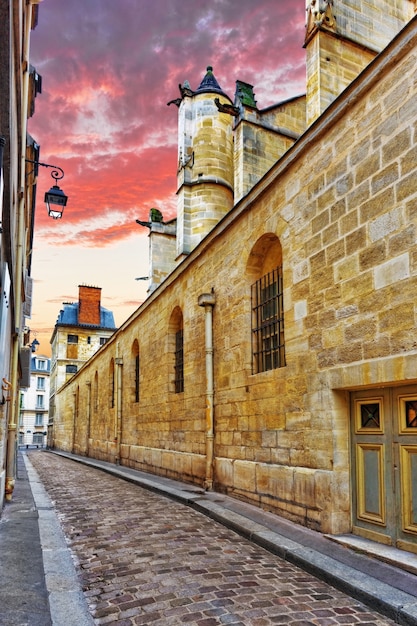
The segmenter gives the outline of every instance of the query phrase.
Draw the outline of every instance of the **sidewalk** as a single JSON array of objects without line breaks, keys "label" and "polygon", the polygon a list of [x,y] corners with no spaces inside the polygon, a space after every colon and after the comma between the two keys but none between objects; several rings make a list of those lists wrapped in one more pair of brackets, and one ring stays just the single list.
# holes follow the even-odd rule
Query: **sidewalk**
[{"label": "sidewalk", "polygon": [[18,469],[12,502],[5,504],[0,521],[0,626],[93,626],[93,620],[88,611],[71,555],[60,527],[53,505],[40,482],[25,453],[19,452],[17,459]]},{"label": "sidewalk", "polygon": [[[400,624],[417,625],[417,556],[353,537],[330,538],[304,528],[255,507],[215,492],[206,492],[201,488],[104,462],[64,453],[54,453],[97,468],[185,504],[218,521],[266,549],[326,581]],[[13,502],[6,505],[0,523],[0,578],[2,585],[0,596],[0,626],[86,626],[92,624],[80,589],[72,560],[52,505],[29,461],[30,456],[19,454],[19,473]],[[390,564],[379,559],[390,559]]]},{"label": "sidewalk", "polygon": [[13,500],[5,505],[0,520],[0,579],[1,583],[0,600],[0,626],[19,626],[25,624],[32,626],[51,626],[50,609],[44,575],[43,563],[38,524],[38,513],[36,509],[22,455],[18,454],[18,478],[15,485]]}]

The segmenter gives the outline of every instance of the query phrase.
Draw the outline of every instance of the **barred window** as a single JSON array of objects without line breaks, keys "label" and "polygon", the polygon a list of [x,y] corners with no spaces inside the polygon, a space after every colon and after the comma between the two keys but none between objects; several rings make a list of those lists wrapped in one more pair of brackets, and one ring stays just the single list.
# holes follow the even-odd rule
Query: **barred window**
[{"label": "barred window", "polygon": [[97,412],[98,411],[99,403],[98,384],[98,373],[96,370],[94,378],[94,386],[93,390],[94,396],[94,403],[93,401],[94,411]]},{"label": "barred window", "polygon": [[140,400],[140,357],[139,344],[137,338],[133,342],[131,350],[131,363],[129,373],[129,378],[131,386],[131,401],[137,404]]},{"label": "barred window", "polygon": [[180,393],[184,391],[184,362],[183,357],[184,353],[183,346],[183,330],[182,328],[175,333],[175,376],[174,380],[175,388],[175,393]]},{"label": "barred window", "polygon": [[252,319],[253,353],[252,366],[253,374],[285,366],[284,322],[283,307],[283,291],[282,268],[278,267],[265,275],[252,285]]},{"label": "barred window", "polygon": [[110,408],[114,408],[115,404],[115,376],[114,359],[112,358],[110,363],[109,374],[109,404]]},{"label": "barred window", "polygon": [[140,378],[140,358],[138,353],[135,357],[135,402],[139,402],[140,396],[140,388],[139,384]]}]

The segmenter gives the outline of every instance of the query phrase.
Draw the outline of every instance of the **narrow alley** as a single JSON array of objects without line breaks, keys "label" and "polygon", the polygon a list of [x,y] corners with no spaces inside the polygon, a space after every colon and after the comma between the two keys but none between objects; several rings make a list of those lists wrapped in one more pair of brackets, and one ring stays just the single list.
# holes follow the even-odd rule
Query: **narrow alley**
[{"label": "narrow alley", "polygon": [[52,501],[74,559],[88,607],[96,625],[118,626],[191,624],[199,626],[234,625],[266,626],[270,624],[317,625],[355,624],[381,626],[394,623],[329,585],[265,550],[191,508],[99,470],[47,452],[32,451],[27,455]]}]

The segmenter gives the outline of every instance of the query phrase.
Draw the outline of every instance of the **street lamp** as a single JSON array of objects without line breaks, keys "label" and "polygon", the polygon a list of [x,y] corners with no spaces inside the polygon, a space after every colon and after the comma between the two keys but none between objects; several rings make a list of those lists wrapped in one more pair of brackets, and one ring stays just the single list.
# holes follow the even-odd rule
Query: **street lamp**
[{"label": "street lamp", "polygon": [[58,219],[62,217],[63,211],[66,205],[68,198],[56,183],[64,177],[64,170],[58,166],[44,163],[37,161],[26,159],[26,162],[35,164],[34,173],[36,177],[38,173],[38,165],[52,169],[51,176],[55,181],[55,183],[47,193],[46,191],[44,200],[46,204],[48,212],[48,215],[54,219]]},{"label": "street lamp", "polygon": [[31,352],[34,353],[38,350],[37,349],[40,344],[40,342],[35,338],[29,346],[31,348]]}]

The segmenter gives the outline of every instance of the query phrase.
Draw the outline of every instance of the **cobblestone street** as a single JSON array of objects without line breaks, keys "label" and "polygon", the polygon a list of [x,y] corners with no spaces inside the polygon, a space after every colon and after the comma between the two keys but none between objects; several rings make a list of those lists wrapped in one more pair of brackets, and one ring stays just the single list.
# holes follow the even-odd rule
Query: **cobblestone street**
[{"label": "cobblestone street", "polygon": [[186,624],[202,626],[229,625],[265,626],[270,624],[317,625],[355,624],[380,626],[394,623],[321,581],[259,547],[186,506],[100,471],[49,453],[33,452],[28,455],[54,505],[69,545],[74,555],[82,586],[92,615],[97,625],[130,626],[153,624],[159,626]]}]

